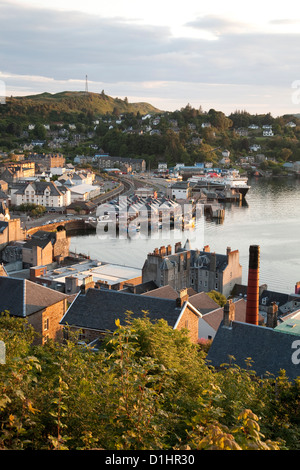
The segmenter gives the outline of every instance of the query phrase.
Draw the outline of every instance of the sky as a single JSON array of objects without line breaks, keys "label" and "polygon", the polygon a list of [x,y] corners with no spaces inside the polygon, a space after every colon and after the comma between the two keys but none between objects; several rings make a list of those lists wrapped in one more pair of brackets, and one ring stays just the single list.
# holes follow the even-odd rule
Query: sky
[{"label": "sky", "polygon": [[85,91],[87,77],[88,91],[98,93],[102,91],[113,97],[128,98],[129,102],[145,101],[165,111],[173,111],[189,104],[197,109],[201,106],[204,111],[214,108],[228,115],[237,110],[245,110],[253,114],[261,114],[270,112],[273,116],[300,113],[300,5],[293,0],[281,2],[259,1],[244,2],[235,0],[220,1],[186,0],[182,2],[167,0],[80,0],[0,0],[0,96],[22,96],[46,92]]}]

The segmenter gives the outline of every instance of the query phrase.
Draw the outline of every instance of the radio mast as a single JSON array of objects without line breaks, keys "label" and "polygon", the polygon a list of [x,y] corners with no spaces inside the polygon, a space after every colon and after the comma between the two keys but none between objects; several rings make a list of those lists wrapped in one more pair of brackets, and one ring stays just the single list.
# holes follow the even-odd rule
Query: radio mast
[{"label": "radio mast", "polygon": [[86,74],[86,82],[85,87],[85,91],[88,95],[88,77]]}]

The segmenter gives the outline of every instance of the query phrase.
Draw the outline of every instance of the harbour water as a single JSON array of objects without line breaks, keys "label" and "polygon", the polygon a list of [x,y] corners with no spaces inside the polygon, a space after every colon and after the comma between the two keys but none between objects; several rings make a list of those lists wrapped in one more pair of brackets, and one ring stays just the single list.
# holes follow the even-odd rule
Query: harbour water
[{"label": "harbour water", "polygon": [[72,237],[70,249],[79,253],[83,253],[96,260],[141,268],[148,254],[158,247],[169,244],[173,246],[179,240],[183,245],[188,237],[193,249],[202,249],[204,245],[209,245],[212,251],[225,254],[228,246],[233,250],[239,250],[240,256],[240,262],[243,268],[243,284],[247,283],[248,262],[249,246],[255,244],[260,245],[261,256],[260,263],[260,284],[267,284],[269,289],[285,293],[294,292],[295,283],[300,280],[300,180],[292,177],[280,177],[276,178],[257,178],[249,180],[251,188],[246,197],[246,205],[226,204],[225,218],[222,224],[207,220],[203,220],[195,229],[173,233],[166,239],[163,233],[151,238],[138,234],[133,238],[128,237],[120,238],[100,237],[96,234],[83,235]]}]

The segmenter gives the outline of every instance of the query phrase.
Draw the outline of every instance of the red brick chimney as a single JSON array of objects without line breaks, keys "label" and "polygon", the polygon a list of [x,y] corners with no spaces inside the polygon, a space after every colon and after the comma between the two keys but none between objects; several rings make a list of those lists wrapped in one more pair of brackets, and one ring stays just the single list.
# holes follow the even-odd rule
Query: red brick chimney
[{"label": "red brick chimney", "polygon": [[259,273],[260,251],[260,247],[256,245],[252,245],[249,249],[249,257],[248,280],[247,294],[246,317],[246,323],[258,325],[259,313]]}]

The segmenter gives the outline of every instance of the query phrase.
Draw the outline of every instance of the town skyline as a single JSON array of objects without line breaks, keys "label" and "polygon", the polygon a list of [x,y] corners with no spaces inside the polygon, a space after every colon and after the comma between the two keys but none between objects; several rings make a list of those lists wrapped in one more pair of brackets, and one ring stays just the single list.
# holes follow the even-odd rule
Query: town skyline
[{"label": "town skyline", "polygon": [[34,0],[19,0],[14,2],[0,1],[2,41],[0,80],[5,87],[6,96],[21,96],[46,92],[81,91],[85,89],[87,75],[89,91],[99,93],[103,90],[110,96],[127,97],[130,102],[146,101],[162,110],[169,111],[179,109],[189,103],[195,108],[202,107],[205,112],[212,108],[219,109],[228,114],[238,109],[244,109],[251,113],[271,113],[275,116],[299,113],[299,99],[298,94],[300,75],[299,65],[295,59],[298,54],[299,7],[289,1],[282,5],[263,6],[257,2],[242,7],[235,1],[214,3],[214,7],[201,5],[191,0],[183,6],[175,7],[167,1],[161,5],[156,1],[152,2],[151,8],[140,2],[131,1],[129,5],[115,0],[106,5],[93,2],[43,2],[43,7]]}]

